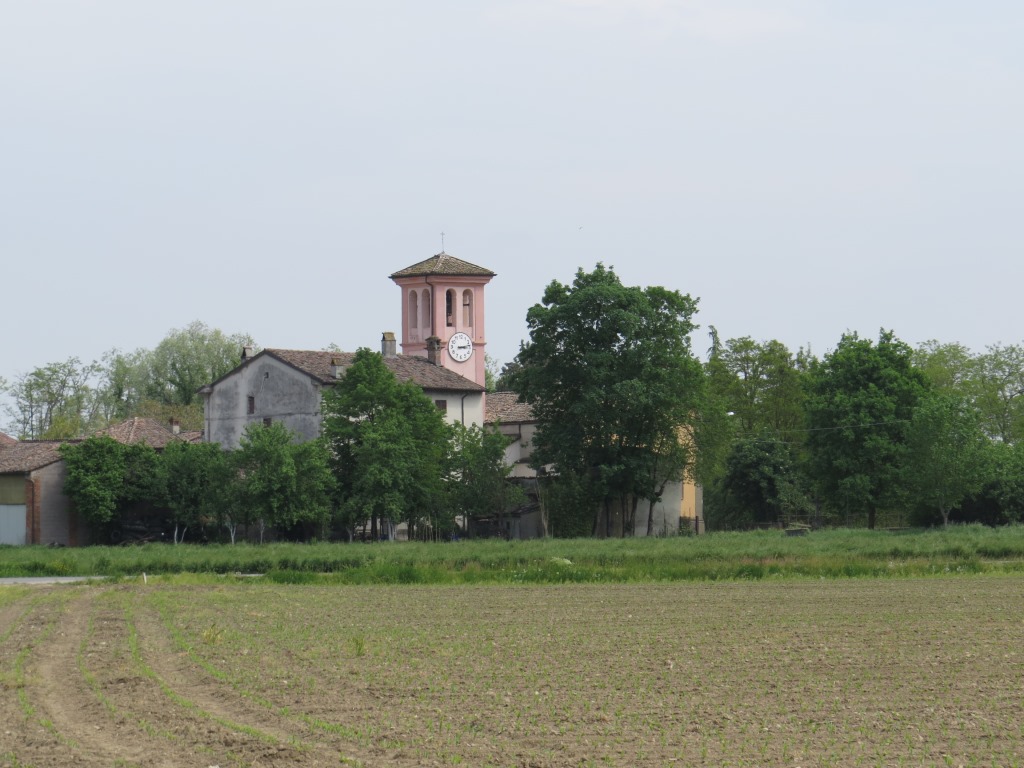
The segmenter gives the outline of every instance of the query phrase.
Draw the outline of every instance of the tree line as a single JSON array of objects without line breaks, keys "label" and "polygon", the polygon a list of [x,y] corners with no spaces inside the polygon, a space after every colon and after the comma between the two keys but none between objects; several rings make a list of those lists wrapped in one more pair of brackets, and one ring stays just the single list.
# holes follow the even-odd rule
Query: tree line
[{"label": "tree line", "polygon": [[884,329],[875,341],[848,332],[820,360],[804,349],[793,355],[777,341],[758,343],[747,337],[712,345],[708,363],[709,377],[722,406],[734,413],[730,447],[709,486],[708,515],[719,527],[741,527],[795,520],[874,527],[883,519],[887,525],[928,525],[952,520],[998,524],[1019,522],[1024,514],[1024,375],[1024,349],[1015,345],[993,345],[976,354],[961,345],[928,341],[914,349]]},{"label": "tree line", "polygon": [[173,329],[152,349],[141,348],[131,352],[111,349],[98,361],[85,362],[74,356],[64,361],[49,363],[15,376],[9,383],[0,378],[0,392],[7,393],[8,401],[4,408],[6,430],[20,439],[68,439],[95,432],[112,424],[134,416],[157,418],[165,423],[174,418],[186,430],[201,430],[203,421],[202,404],[197,392],[200,387],[213,381],[237,365],[242,347],[255,343],[247,333],[226,334],[197,321],[181,329]]},{"label": "tree line", "polygon": [[410,538],[438,538],[452,535],[458,526],[505,511],[522,501],[520,489],[505,482],[510,470],[504,463],[505,438],[496,431],[450,423],[414,383],[399,383],[378,353],[359,349],[343,380],[324,391],[322,436],[302,443],[280,423],[249,425],[237,450],[224,452],[217,444],[174,441],[159,452],[143,444],[126,445],[104,436],[64,444],[60,449],[67,466],[66,493],[89,525],[95,542],[168,536],[174,541],[226,539],[233,544],[240,533],[261,543],[266,535],[297,540],[352,538],[362,529],[372,538],[393,538],[397,525],[406,524]]},{"label": "tree line", "polygon": [[[847,332],[825,356],[748,336],[722,340],[711,326],[707,351],[693,350],[699,299],[666,288],[624,286],[612,268],[600,264],[565,285],[554,280],[527,314],[528,336],[515,359],[500,370],[488,359],[488,384],[515,391],[532,407],[538,422],[533,457],[550,526],[559,535],[619,536],[654,531],[652,513],[671,483],[692,479],[703,487],[706,522],[717,529],[775,525],[919,525],[952,521],[1016,522],[1024,516],[1024,346],[995,344],[977,353],[955,343],[930,341],[913,348],[885,329],[873,340]],[[482,439],[480,434],[453,435],[408,385],[393,387],[385,369],[374,372],[366,351],[350,381],[366,376],[358,388],[337,385],[325,393],[323,441],[300,456],[274,458],[291,498],[301,498],[288,482],[316,490],[317,462],[328,464],[326,503],[314,493],[299,512],[272,499],[278,498],[270,475],[243,493],[237,483],[275,465],[267,458],[248,467],[256,445],[238,451],[230,468],[208,470],[234,498],[201,510],[198,501],[171,503],[166,491],[151,491],[148,502],[173,509],[182,526],[223,519],[222,531],[234,525],[314,528],[328,524],[349,532],[366,523],[374,536],[386,535],[399,521],[424,530],[441,530],[458,516],[502,515],[504,478],[474,465],[470,458]],[[10,431],[26,439],[78,437],[132,415],[177,418],[184,428],[201,427],[202,413],[195,390],[233,368],[249,335],[225,335],[198,322],[170,333],[155,349],[108,353],[99,363],[82,364],[75,358],[20,375],[8,386]],[[119,504],[135,504],[140,492],[129,483]],[[498,438],[489,434],[489,457],[498,456]],[[291,445],[291,436],[276,435],[278,443]],[[254,430],[249,440],[270,439]]]},{"label": "tree line", "polygon": [[722,341],[712,326],[705,363],[691,349],[698,299],[671,290],[624,286],[614,272],[600,264],[589,273],[579,269],[572,284],[551,283],[527,316],[530,337],[497,379],[532,406],[538,421],[533,464],[544,471],[553,527],[564,532],[613,536],[652,529],[636,509],[643,500],[652,508],[670,482],[691,478],[703,487],[706,523],[718,529],[774,525],[925,525],[952,520],[1010,523],[1024,516],[1024,347],[998,344],[976,354],[957,344],[925,343],[914,349],[883,328],[876,341],[848,332],[819,360],[808,348],[793,352],[778,340],[756,341],[749,336]]}]

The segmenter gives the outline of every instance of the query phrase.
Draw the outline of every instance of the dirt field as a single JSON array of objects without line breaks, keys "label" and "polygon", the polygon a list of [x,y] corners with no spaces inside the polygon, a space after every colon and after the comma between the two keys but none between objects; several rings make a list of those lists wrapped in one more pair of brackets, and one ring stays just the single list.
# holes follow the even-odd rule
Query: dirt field
[{"label": "dirt field", "polygon": [[497,587],[331,587],[262,585],[5,587],[0,590],[0,766],[533,766],[1011,766],[1024,764],[1024,580],[1004,576],[943,579],[619,586]]}]

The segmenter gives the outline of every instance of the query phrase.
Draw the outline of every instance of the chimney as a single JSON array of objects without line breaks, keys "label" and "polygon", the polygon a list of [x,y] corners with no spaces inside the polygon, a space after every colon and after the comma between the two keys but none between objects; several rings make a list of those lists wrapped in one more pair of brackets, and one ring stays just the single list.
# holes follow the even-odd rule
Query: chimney
[{"label": "chimney", "polygon": [[426,339],[427,358],[430,363],[434,365],[438,365],[439,361],[441,345],[441,339],[436,336],[431,336]]},{"label": "chimney", "polygon": [[170,425],[170,429],[173,434],[178,436],[180,433],[180,423],[178,419],[172,418],[169,421]]},{"label": "chimney", "polygon": [[381,344],[381,353],[384,358],[393,358],[397,356],[397,347],[396,338],[394,332],[387,331],[383,333]]},{"label": "chimney", "polygon": [[331,370],[332,376],[336,379],[340,379],[344,376],[345,366],[342,358],[338,357],[331,357]]},{"label": "chimney", "polygon": [[253,346],[249,345],[242,346],[241,359],[243,362],[253,357]]}]

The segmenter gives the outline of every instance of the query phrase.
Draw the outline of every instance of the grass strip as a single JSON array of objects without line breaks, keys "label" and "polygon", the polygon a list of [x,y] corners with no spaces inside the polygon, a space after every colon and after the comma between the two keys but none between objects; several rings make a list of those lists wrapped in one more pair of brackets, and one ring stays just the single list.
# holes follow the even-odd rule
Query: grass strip
[{"label": "grass strip", "polygon": [[307,544],[279,543],[263,545],[194,545],[150,544],[134,547],[90,547],[58,550],[42,547],[6,548],[0,566],[0,576],[75,575],[137,578],[141,574],[264,574],[275,583],[400,584],[531,584],[746,580],[777,578],[879,578],[989,572],[1024,572],[1024,525],[995,528],[970,525],[919,531],[820,530],[801,537],[786,537],[780,530],[712,534],[696,537],[600,540],[588,539],[550,539],[527,541],[476,540],[445,543]]}]

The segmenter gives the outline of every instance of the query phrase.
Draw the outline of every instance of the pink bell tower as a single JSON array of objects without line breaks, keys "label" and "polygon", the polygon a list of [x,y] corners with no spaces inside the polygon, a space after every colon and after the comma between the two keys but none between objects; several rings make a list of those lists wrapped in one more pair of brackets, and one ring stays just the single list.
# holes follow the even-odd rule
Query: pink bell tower
[{"label": "pink bell tower", "polygon": [[450,369],[481,386],[485,386],[485,285],[496,275],[492,271],[458,259],[443,252],[397,272],[389,276],[402,290],[402,319],[401,346],[403,354],[433,358],[437,365]]}]

